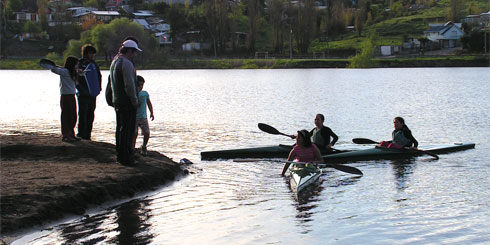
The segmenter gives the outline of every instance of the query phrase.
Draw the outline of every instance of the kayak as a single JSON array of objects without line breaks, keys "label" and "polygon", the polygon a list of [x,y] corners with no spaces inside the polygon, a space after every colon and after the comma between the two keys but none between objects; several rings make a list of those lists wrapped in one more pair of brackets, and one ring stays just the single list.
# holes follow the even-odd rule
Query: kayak
[{"label": "kayak", "polygon": [[292,145],[277,145],[275,146],[269,146],[249,148],[237,149],[226,150],[210,151],[201,152],[201,159],[204,160],[222,159],[245,158],[287,158],[290,152],[293,147]]},{"label": "kayak", "polygon": [[[201,159],[204,160],[225,159],[246,158],[287,158],[290,152],[294,145],[284,145],[280,144],[278,145],[268,146],[248,148],[235,149],[225,150],[209,151],[201,152]],[[351,148],[345,148],[339,149],[324,153],[321,155],[326,155],[335,154],[339,153],[354,150]],[[354,149],[358,150],[359,146]]]},{"label": "kayak", "polygon": [[292,164],[289,169],[290,175],[290,185],[293,191],[297,193],[304,189],[308,186],[316,182],[322,174],[322,170],[311,163],[307,163],[305,164]]},{"label": "kayak", "polygon": [[[376,147],[368,149],[348,152],[343,152],[336,154],[323,156],[324,162],[347,162],[368,160],[387,159],[397,159],[408,158],[416,156],[421,156],[427,153],[415,150],[410,150],[390,149],[376,146]],[[432,153],[438,154],[442,154],[456,151],[460,151],[474,148],[476,144],[470,143],[454,143],[456,144],[440,145],[434,145],[420,146],[419,149]]]}]

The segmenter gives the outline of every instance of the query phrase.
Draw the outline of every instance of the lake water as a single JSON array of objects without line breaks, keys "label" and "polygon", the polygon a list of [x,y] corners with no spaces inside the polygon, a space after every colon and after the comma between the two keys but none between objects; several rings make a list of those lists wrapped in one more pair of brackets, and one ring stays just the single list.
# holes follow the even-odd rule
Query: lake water
[{"label": "lake water", "polygon": [[[144,193],[132,199],[92,209],[84,217],[74,217],[20,237],[17,244],[197,244],[490,244],[490,144],[490,68],[414,68],[410,69],[326,69],[256,70],[142,70],[137,72],[146,78],[145,87],[155,108],[155,120],[150,122],[152,136],[148,148],[159,151],[177,161],[186,157],[195,163],[190,168],[193,174],[150,193]],[[355,162],[348,164],[363,171],[365,176],[358,177],[331,169],[325,169],[318,186],[299,198],[290,190],[287,178],[279,176],[283,165],[274,162],[240,163],[229,160],[200,161],[200,151],[293,143],[289,138],[260,132],[256,123],[267,123],[286,133],[294,134],[298,129],[312,129],[315,113],[325,113],[326,123],[341,137],[336,146],[353,146],[351,138],[362,137],[378,140],[390,139],[393,117],[402,115],[421,145],[461,142],[477,144],[475,149],[441,155],[439,161],[426,156],[399,161],[389,160]],[[17,131],[59,133],[59,101],[58,76],[48,71],[22,71],[0,70],[2,78],[0,124],[2,133]],[[103,96],[99,96],[93,140],[114,143],[115,113],[105,102]],[[104,86],[108,74],[104,71]]]}]

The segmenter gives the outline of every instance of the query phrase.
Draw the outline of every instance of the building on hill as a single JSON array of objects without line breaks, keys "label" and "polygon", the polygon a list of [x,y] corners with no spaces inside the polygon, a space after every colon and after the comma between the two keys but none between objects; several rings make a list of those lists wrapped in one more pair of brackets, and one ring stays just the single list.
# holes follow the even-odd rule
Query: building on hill
[{"label": "building on hill", "polygon": [[424,32],[425,37],[431,41],[434,45],[432,46],[437,46],[441,48],[452,48],[457,47],[461,45],[459,39],[465,34],[461,28],[461,23],[448,22],[444,24],[429,24],[429,29]]}]

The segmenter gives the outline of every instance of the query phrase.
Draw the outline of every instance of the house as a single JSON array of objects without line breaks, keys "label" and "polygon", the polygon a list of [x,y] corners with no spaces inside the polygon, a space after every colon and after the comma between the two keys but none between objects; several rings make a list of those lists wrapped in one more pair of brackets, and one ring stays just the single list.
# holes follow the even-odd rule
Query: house
[{"label": "house", "polygon": [[98,21],[100,21],[104,23],[108,23],[114,19],[115,19],[121,16],[120,15],[119,12],[115,11],[91,11],[88,13],[83,14],[82,21],[88,18],[89,19],[94,19],[94,18]]},{"label": "house", "polygon": [[129,5],[130,0],[108,0],[105,6],[105,8],[110,10],[114,10],[124,5]]},{"label": "house", "polygon": [[87,15],[88,14],[92,11],[96,11],[97,9],[90,7],[71,7],[73,8],[68,8],[66,11],[71,15],[72,21],[80,23],[83,21],[83,16]]},{"label": "house", "polygon": [[451,48],[455,47],[460,46],[459,40],[464,34],[461,28],[461,23],[448,22],[444,24],[429,24],[429,29],[424,32],[425,37],[434,43],[438,43],[441,48]]},{"label": "house", "polygon": [[[29,21],[36,22],[34,23],[38,23],[40,22],[40,18],[38,13],[33,11],[22,11],[20,12],[15,12],[15,19],[17,23],[23,23]],[[48,16],[48,22],[52,22],[53,21],[53,17],[51,13],[51,11],[49,11]]]},{"label": "house", "polygon": [[158,40],[160,45],[170,45],[172,44],[172,40],[170,35],[168,33],[162,32],[158,32],[160,33],[155,33],[154,35],[157,39]]},{"label": "house", "polygon": [[471,24],[475,25],[479,25],[481,21],[480,16],[481,15],[469,15],[465,17],[462,20],[463,23]]},{"label": "house", "polygon": [[151,4],[162,2],[163,2],[171,6],[173,4],[177,4],[192,5],[193,3],[193,1],[191,0],[146,0],[143,2]]}]

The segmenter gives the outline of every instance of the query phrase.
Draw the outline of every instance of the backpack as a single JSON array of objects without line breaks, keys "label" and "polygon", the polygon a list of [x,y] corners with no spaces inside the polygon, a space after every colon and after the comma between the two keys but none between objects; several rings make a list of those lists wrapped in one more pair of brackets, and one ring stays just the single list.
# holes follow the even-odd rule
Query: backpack
[{"label": "backpack", "polygon": [[108,82],[106,87],[105,94],[106,101],[109,106],[114,107],[113,100],[112,88],[111,83],[111,78],[109,74],[108,78]]}]

